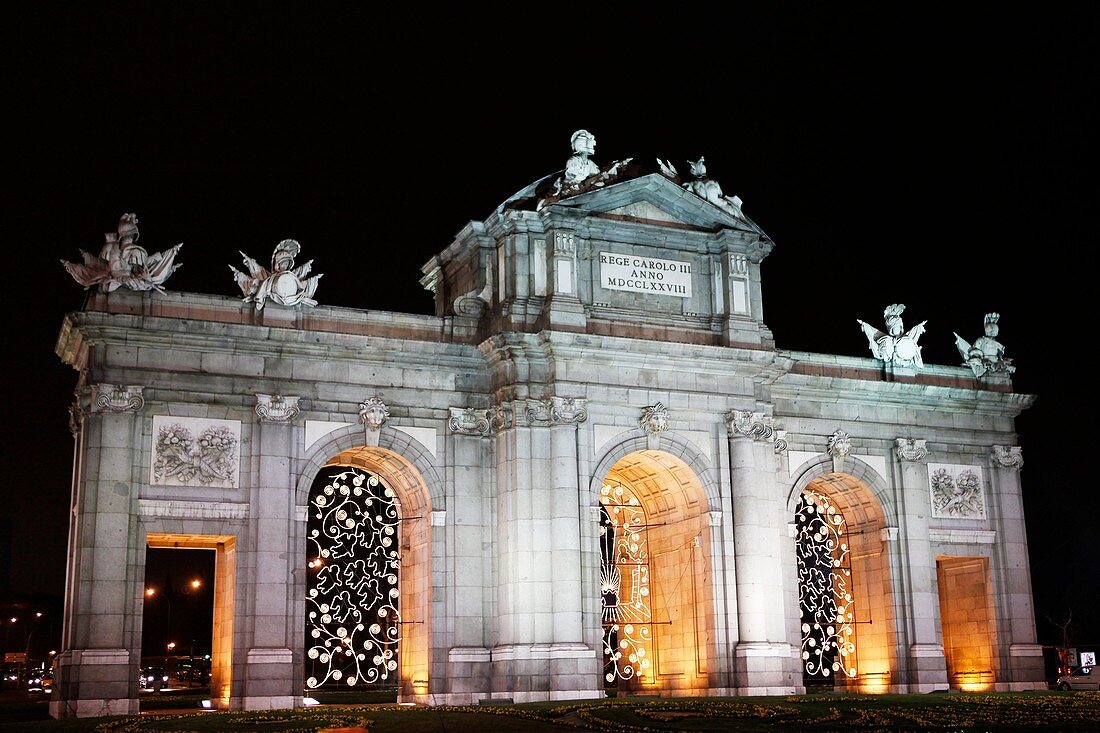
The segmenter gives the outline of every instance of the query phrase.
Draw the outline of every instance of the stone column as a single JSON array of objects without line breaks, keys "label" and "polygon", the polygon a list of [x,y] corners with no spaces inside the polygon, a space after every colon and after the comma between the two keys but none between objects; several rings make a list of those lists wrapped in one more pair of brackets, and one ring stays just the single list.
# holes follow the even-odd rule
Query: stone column
[{"label": "stone column", "polygon": [[251,534],[245,549],[238,545],[238,561],[248,569],[244,587],[238,586],[237,609],[247,626],[242,685],[239,707],[250,710],[294,707],[301,703],[304,679],[294,661],[296,649],[301,660],[304,643],[304,600],[291,600],[294,572],[304,561],[304,547],[290,547],[290,539],[293,535],[294,482],[290,466],[293,447],[291,421],[297,414],[297,398],[282,398],[294,402],[294,410],[265,411],[261,394],[255,408],[260,421],[253,431],[252,450],[258,461],[257,483],[251,487],[250,505],[252,509]]},{"label": "stone column", "polygon": [[450,643],[448,654],[448,702],[456,704],[475,704],[490,688],[490,654],[486,637],[486,621],[491,615],[485,580],[489,561],[486,501],[488,491],[483,487],[482,458],[486,438],[492,431],[487,411],[468,408],[451,408],[448,425],[451,435],[450,461],[453,472],[453,497],[448,545],[454,550],[447,554],[448,574],[454,581],[448,588],[447,606],[452,609]]},{"label": "stone column", "polygon": [[75,429],[78,436],[78,465],[74,475],[72,525],[70,530],[69,571],[62,649],[57,658],[56,697],[50,704],[51,716],[62,718],[138,713],[137,675],[140,662],[140,609],[144,571],[144,546],[135,506],[141,480],[136,477],[141,439],[139,412],[144,407],[143,387],[102,384],[92,387],[90,412]]},{"label": "stone column", "polygon": [[1007,656],[1007,671],[998,682],[1008,683],[1010,690],[1046,689],[1045,676],[1041,645],[1036,643],[1035,621],[1020,479],[1020,470],[1023,464],[1021,447],[994,445],[990,452],[991,482],[990,490],[995,496],[998,509],[997,543],[994,555],[1002,568],[998,578],[1001,587],[995,587],[1002,625],[998,630],[1002,660]]},{"label": "stone column", "polygon": [[781,543],[787,539],[784,497],[779,489],[775,474],[774,431],[762,414],[749,411],[732,411],[728,417],[732,504],[738,628],[739,637],[734,650],[735,688],[737,694],[792,694],[800,684],[786,633],[784,576],[789,575],[782,566],[783,550]]},{"label": "stone column", "polygon": [[498,643],[493,650],[493,697],[510,697],[517,702],[598,696],[599,661],[597,651],[584,644],[581,616],[579,499],[577,485],[577,425],[587,418],[582,399],[555,398],[529,403],[520,426],[505,434],[513,440],[505,442],[506,460],[498,462]]},{"label": "stone column", "polygon": [[908,692],[924,693],[948,687],[947,671],[940,629],[940,609],[937,588],[937,567],[929,536],[931,501],[926,460],[928,456],[927,440],[898,438],[894,444],[900,478],[901,509],[899,519],[902,542],[900,547],[908,573],[907,594],[909,603],[901,608],[909,633],[908,679],[897,679],[895,683],[908,684]]}]

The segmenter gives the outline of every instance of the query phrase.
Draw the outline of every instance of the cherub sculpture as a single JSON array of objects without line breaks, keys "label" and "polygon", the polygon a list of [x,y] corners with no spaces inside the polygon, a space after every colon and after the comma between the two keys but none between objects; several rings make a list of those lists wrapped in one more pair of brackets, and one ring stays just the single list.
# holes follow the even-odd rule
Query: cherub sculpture
[{"label": "cherub sculpture", "polygon": [[269,299],[277,304],[290,307],[300,305],[314,306],[318,302],[313,299],[321,274],[306,279],[312,268],[313,259],[298,267],[294,266],[295,259],[300,251],[300,245],[296,240],[288,239],[279,243],[272,256],[272,268],[270,272],[241,251],[248,274],[242,272],[230,265],[237,283],[244,295],[244,302],[254,302],[259,311]]},{"label": "cherub sculpture", "polygon": [[708,178],[706,169],[704,155],[696,161],[688,161],[694,180],[682,184],[684,188],[733,215],[737,217],[742,217],[742,199],[737,196],[729,197],[724,194],[718,181]]},{"label": "cherub sculpture", "polygon": [[885,309],[884,314],[887,332],[883,332],[861,320],[857,320],[868,340],[873,357],[895,366],[923,368],[921,348],[918,344],[918,340],[925,330],[926,321],[922,322],[905,333],[901,315],[905,309],[904,304],[893,304]]},{"label": "cherub sculpture", "polygon": [[136,214],[128,213],[121,216],[116,233],[105,233],[105,244],[97,257],[81,249],[83,265],[61,260],[62,264],[72,277],[87,289],[97,284],[101,292],[110,293],[122,286],[135,291],[155,290],[164,293],[163,283],[181,266],[173,261],[182,247],[181,243],[164,252],[159,252],[149,255],[145,249],[136,243],[140,236]]},{"label": "cherub sculpture", "polygon": [[984,336],[978,338],[972,345],[955,332],[956,346],[966,365],[971,368],[976,378],[981,378],[989,372],[1011,374],[1015,372],[1015,368],[1012,364],[1012,359],[1004,358],[1005,348],[996,338],[999,333],[999,313],[990,313],[985,315],[984,322]]}]

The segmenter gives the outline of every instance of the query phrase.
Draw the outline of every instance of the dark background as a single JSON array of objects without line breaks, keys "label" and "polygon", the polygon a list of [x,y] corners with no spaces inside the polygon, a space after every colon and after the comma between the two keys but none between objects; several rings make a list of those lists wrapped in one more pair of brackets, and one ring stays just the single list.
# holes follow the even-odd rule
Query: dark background
[{"label": "dark background", "polygon": [[485,16],[380,10],[315,13],[310,5],[187,4],[151,12],[143,6],[15,5],[0,22],[5,135],[1,148],[5,404],[0,462],[0,562],[8,603],[62,593],[72,445],[65,414],[77,376],[52,353],[63,314],[81,307],[84,294],[57,263],[97,249],[125,210],[139,214],[143,245],[152,252],[185,242],[170,289],[239,295],[226,264],[240,265],[239,249],[264,262],[280,239],[295,237],[320,273],[319,302],[379,310],[431,312],[431,297],[418,286],[419,266],[445,246],[468,219],[480,219],[524,184],[563,167],[571,132],[583,126],[597,135],[596,161],[662,156],[686,171],[685,159],[705,153],[710,173],[778,245],[764,266],[765,317],[781,348],[868,356],[856,317],[879,325],[885,305],[905,302],[907,326],[928,318],[923,357],[930,363],[958,364],[951,331],[974,339],[988,310],[1001,312],[1001,340],[1017,363],[1016,389],[1041,398],[1017,423],[1026,463],[1023,481],[1040,640],[1061,641],[1052,623],[1073,612],[1073,642],[1100,642],[1096,587],[1100,578],[1091,452],[1094,448],[1093,212],[1096,208],[1097,13],[1088,5],[1043,7],[1013,14],[999,6],[837,10],[823,4],[768,4],[768,11],[692,11],[671,3],[659,14],[634,5],[602,18],[582,6],[518,6]]}]

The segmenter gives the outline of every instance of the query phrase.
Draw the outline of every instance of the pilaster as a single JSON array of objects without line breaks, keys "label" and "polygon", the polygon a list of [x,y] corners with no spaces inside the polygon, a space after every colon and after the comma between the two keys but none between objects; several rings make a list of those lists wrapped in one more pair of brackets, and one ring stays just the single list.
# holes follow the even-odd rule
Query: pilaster
[{"label": "pilaster", "polygon": [[906,589],[909,599],[907,607],[908,653],[908,679],[898,679],[897,683],[908,684],[908,691],[923,693],[948,687],[947,671],[940,630],[940,611],[936,577],[937,569],[929,535],[930,502],[927,463],[929,453],[926,439],[897,438],[894,451],[900,478],[900,489],[904,511],[901,518],[904,541],[900,547],[902,563],[907,564],[908,578]]}]

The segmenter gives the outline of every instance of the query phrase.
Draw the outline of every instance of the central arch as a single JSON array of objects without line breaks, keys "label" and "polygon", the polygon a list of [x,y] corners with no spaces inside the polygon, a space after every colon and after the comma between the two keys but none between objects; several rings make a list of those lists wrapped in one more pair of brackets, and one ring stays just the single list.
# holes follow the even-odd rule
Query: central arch
[{"label": "central arch", "polygon": [[614,688],[621,694],[706,694],[716,666],[714,587],[712,565],[710,509],[701,456],[671,443],[681,455],[648,446],[646,439],[624,441],[606,455],[594,477],[600,520],[602,639],[604,654],[604,686]]},{"label": "central arch", "polygon": [[848,472],[833,470],[831,458],[804,471],[791,494],[789,508],[795,519],[799,561],[799,590],[802,613],[802,665],[804,681],[867,693],[885,693],[898,685],[897,635],[890,557],[886,541],[891,524],[871,468],[854,461]]},{"label": "central arch", "polygon": [[[309,499],[315,485],[341,467],[357,470],[377,479],[382,495],[392,493],[399,573],[396,578],[399,602],[400,628],[396,670],[398,701],[427,702],[432,691],[433,634],[431,610],[433,597],[440,597],[442,565],[431,556],[435,531],[442,530],[443,504],[442,486],[427,449],[409,435],[383,426],[377,445],[364,445],[364,429],[350,427],[335,431],[310,449],[297,489],[299,516],[306,520],[310,510]],[[307,541],[306,522],[302,522],[299,546],[303,552],[302,568],[305,572],[297,574],[299,597],[303,599],[302,618],[307,618],[305,581],[312,569],[307,564],[315,561]],[[301,679],[306,680],[306,658],[303,650]]]}]

